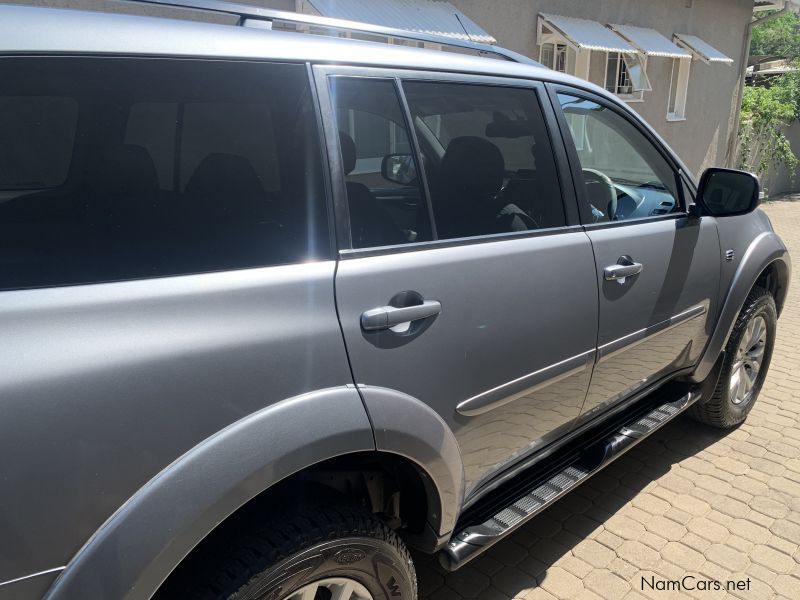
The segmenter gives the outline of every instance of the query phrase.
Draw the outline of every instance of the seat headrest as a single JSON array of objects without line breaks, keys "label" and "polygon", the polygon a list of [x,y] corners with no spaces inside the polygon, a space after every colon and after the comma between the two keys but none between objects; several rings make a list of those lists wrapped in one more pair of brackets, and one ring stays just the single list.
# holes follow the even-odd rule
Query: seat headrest
[{"label": "seat headrest", "polygon": [[448,146],[443,157],[440,169],[440,177],[446,185],[462,193],[466,193],[473,197],[493,195],[500,191],[503,181],[505,165],[503,155],[496,145],[483,138],[468,136],[453,138]]},{"label": "seat headrest", "polygon": [[184,193],[189,196],[196,196],[207,197],[216,196],[218,200],[223,201],[227,198],[262,195],[264,191],[260,178],[249,160],[242,156],[224,153],[213,153],[206,156],[195,169],[186,186]]},{"label": "seat headrest", "polygon": [[349,175],[355,168],[356,164],[356,147],[354,141],[347,133],[340,131],[339,134],[342,159],[342,164],[345,175]]}]

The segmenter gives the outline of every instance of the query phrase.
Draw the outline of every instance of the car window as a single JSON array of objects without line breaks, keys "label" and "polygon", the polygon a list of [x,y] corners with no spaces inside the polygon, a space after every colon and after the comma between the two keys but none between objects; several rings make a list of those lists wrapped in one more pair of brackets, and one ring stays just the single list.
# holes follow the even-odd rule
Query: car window
[{"label": "car window", "polygon": [[632,123],[616,112],[593,101],[567,94],[558,94],[568,128],[578,154],[584,188],[584,201],[581,211],[584,222],[591,223],[629,220],[670,214],[681,210],[675,172],[658,150]]},{"label": "car window", "polygon": [[77,128],[78,106],[75,99],[61,96],[15,95],[0,95],[0,140],[13,140],[14,144],[0,144],[0,190],[29,190],[53,188],[63,183],[69,170]]},{"label": "car window", "polygon": [[361,248],[394,245],[431,240],[431,231],[428,206],[426,201],[397,91],[393,81],[368,78],[334,77],[329,81],[338,130],[342,163],[346,184],[353,248]]},{"label": "car window", "polygon": [[302,65],[128,58],[18,58],[0,59],[0,260],[4,265],[0,287],[7,288],[75,284],[285,264],[330,256],[320,165],[320,151],[307,74]]},{"label": "car window", "polygon": [[562,226],[566,223],[556,166],[545,123],[535,91],[530,89],[468,84],[413,81],[405,81],[403,85],[422,153],[438,236],[443,239],[476,236]]}]

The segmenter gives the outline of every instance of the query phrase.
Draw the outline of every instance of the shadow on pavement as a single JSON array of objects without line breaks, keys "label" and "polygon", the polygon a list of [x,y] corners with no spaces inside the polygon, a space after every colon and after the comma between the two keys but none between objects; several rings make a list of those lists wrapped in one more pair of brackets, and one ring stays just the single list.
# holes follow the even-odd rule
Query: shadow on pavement
[{"label": "shadow on pavement", "polygon": [[699,424],[684,416],[669,424],[638,445],[585,483],[463,568],[453,573],[444,572],[435,557],[414,553],[420,588],[420,600],[468,598],[492,599],[511,598],[542,583],[547,577],[547,570],[557,561],[569,555],[574,547],[594,533],[652,482],[667,474],[675,463],[694,455],[730,433]]}]

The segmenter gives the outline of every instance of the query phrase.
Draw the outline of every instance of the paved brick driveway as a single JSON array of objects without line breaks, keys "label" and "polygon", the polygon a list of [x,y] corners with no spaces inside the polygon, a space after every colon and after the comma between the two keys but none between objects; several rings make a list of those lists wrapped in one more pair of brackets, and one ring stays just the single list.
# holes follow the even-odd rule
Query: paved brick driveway
[{"label": "paved brick driveway", "polygon": [[[725,434],[681,417],[641,444],[510,537],[456,573],[444,574],[431,559],[417,559],[422,600],[537,598],[631,598],[720,597],[800,599],[800,283],[796,277],[779,324],[779,333],[770,373],[759,400],[744,426]],[[694,576],[695,586],[700,579],[750,581],[748,590],[684,592],[642,589],[642,577],[663,581],[683,578],[687,574]],[[800,201],[769,204],[765,209],[800,265]]]}]

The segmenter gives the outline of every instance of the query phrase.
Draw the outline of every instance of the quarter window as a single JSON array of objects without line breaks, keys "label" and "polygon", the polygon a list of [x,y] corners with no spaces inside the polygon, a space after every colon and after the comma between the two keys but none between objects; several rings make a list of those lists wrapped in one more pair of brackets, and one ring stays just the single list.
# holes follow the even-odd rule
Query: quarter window
[{"label": "quarter window", "polygon": [[356,248],[396,245],[431,240],[431,231],[428,206],[423,193],[421,179],[395,85],[391,80],[364,78],[333,77],[330,81],[331,94],[336,113],[342,165],[346,181],[352,245]]},{"label": "quarter window", "polygon": [[555,161],[535,90],[480,85],[414,81],[406,81],[403,85],[422,154],[438,236],[442,239],[488,235],[566,225]]},{"label": "quarter window", "polygon": [[675,172],[658,150],[632,123],[616,112],[593,101],[566,94],[559,94],[560,103],[579,158],[584,189],[582,215],[585,222],[606,222],[660,216],[681,210]]},{"label": "quarter window", "polygon": [[18,58],[0,58],[0,253],[2,289],[74,284],[194,273],[291,263],[329,256],[328,226],[321,183],[320,152],[307,75],[303,65],[129,58]]}]

